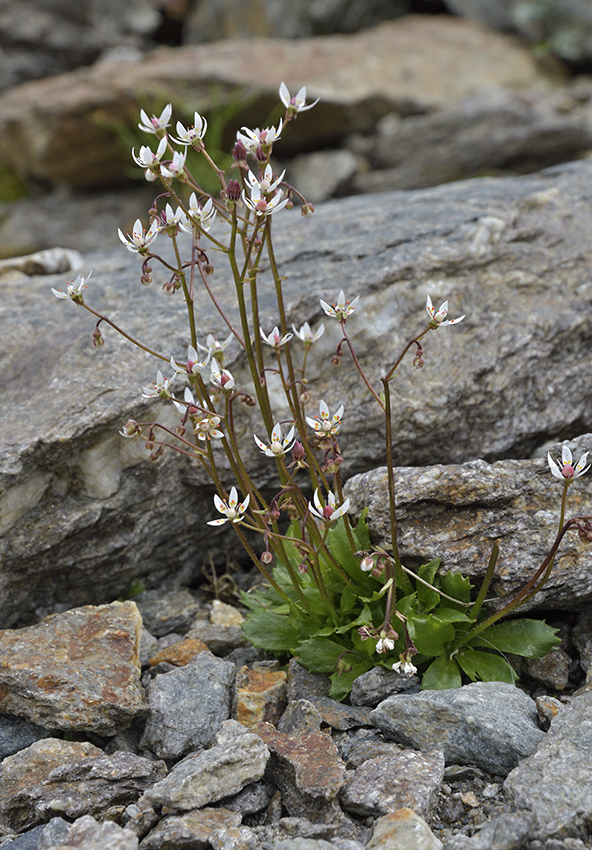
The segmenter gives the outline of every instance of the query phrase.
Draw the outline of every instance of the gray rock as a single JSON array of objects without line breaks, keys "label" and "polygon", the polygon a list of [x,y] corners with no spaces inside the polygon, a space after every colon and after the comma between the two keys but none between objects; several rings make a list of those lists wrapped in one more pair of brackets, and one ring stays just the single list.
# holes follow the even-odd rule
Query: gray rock
[{"label": "gray rock", "polygon": [[382,667],[375,667],[355,679],[350,696],[350,701],[353,706],[359,705],[373,707],[390,695],[397,693],[411,691],[415,693],[418,689],[419,681],[417,677],[399,673]]},{"label": "gray rock", "polygon": [[71,825],[71,823],[60,817],[52,817],[46,825],[42,827],[42,833],[39,842],[38,850],[49,850],[57,844],[61,843],[66,837]]},{"label": "gray rock", "polygon": [[154,678],[148,689],[149,715],[140,746],[150,749],[162,758],[176,759],[190,751],[206,748],[213,744],[222,725],[230,716],[233,683],[236,671],[234,665],[220,659],[206,651],[200,653],[186,665]]},{"label": "gray rock", "polygon": [[234,721],[226,721],[219,736],[219,743],[205,752],[188,756],[176,765],[164,779],[154,785],[144,796],[145,800],[154,805],[163,805],[174,811],[197,809],[239,792],[247,785],[262,778],[269,758],[269,751],[259,736],[245,730],[240,734],[232,734],[239,725]]},{"label": "gray rock", "polygon": [[183,634],[188,631],[197,613],[200,609],[200,602],[186,589],[168,591],[154,590],[145,591],[134,598],[142,616],[143,624],[156,638],[173,632]]},{"label": "gray rock", "polygon": [[251,782],[235,795],[221,800],[219,806],[233,812],[237,812],[242,816],[255,813],[267,807],[272,799],[275,789],[271,784],[264,781]]},{"label": "gray rock", "polygon": [[64,839],[57,844],[49,845],[54,850],[100,850],[138,850],[138,838],[133,832],[122,828],[112,821],[97,822],[93,817],[86,815],[75,821],[70,827]]},{"label": "gray rock", "polygon": [[574,159],[592,147],[592,126],[589,103],[580,103],[570,95],[569,90],[563,90],[561,94],[497,92],[481,93],[431,112],[402,119],[397,115],[388,116],[379,123],[376,140],[367,153],[374,171],[358,174],[353,183],[357,192],[387,191],[425,187],[502,170],[508,173],[534,172],[554,164]]},{"label": "gray rock", "polygon": [[585,825],[592,813],[592,789],[589,782],[589,777],[592,766],[592,725],[590,721],[592,709],[592,693],[586,693],[576,698],[555,717],[545,738],[534,753],[515,768],[507,777],[505,787],[512,795],[518,808],[532,811],[536,815],[539,833],[544,837],[565,837],[586,838],[588,834]]},{"label": "gray rock", "polygon": [[348,738],[338,744],[340,752],[348,768],[356,768],[370,759],[375,759],[386,756],[391,756],[396,755],[401,752],[401,748],[396,744],[392,742],[386,742],[373,738],[358,738],[354,737],[353,739]]},{"label": "gray rock", "polygon": [[235,0],[203,0],[189,15],[184,28],[185,41],[189,43],[213,41],[237,36],[243,38],[258,36],[289,38],[298,38],[343,32],[354,32],[362,28],[373,26],[383,20],[397,17],[409,11],[410,3],[406,0],[327,0],[300,0],[299,4],[287,0],[265,0],[256,6]]},{"label": "gray rock", "polygon": [[331,151],[319,151],[312,153],[302,154],[293,159],[289,165],[290,181],[292,185],[296,186],[308,202],[315,204],[332,198],[351,194],[351,190],[353,179],[358,170],[358,160],[350,150],[333,150]]},{"label": "gray rock", "polygon": [[497,850],[521,850],[529,839],[536,833],[536,816],[531,812],[525,811],[504,813],[484,825],[477,834],[470,837],[459,834],[446,841],[444,850],[489,850],[493,848]]},{"label": "gray rock", "polygon": [[299,699],[289,702],[277,725],[278,730],[283,733],[294,736],[304,734],[315,731],[320,731],[323,720],[322,716],[320,712],[311,701],[304,699]]},{"label": "gray rock", "polygon": [[0,822],[12,829],[22,831],[43,822],[56,815],[73,818],[86,814],[101,814],[111,805],[131,803],[146,789],[163,776],[167,769],[162,762],[154,762],[129,753],[116,753],[108,757],[98,748],[88,743],[77,743],[48,738],[33,744],[28,748],[3,760],[0,766]]},{"label": "gray rock", "polygon": [[426,816],[432,808],[441,785],[444,773],[444,757],[442,752],[435,750],[424,754],[411,751],[404,751],[391,755],[370,759],[356,769],[353,776],[340,794],[340,799],[344,808],[353,814],[363,816],[377,816],[390,813],[402,808],[410,808],[420,816]]},{"label": "gray rock", "polygon": [[432,832],[424,819],[409,808],[403,808],[377,820],[374,826],[371,840],[367,845],[368,850],[442,850],[442,843]]},{"label": "gray rock", "polygon": [[[492,588],[494,595],[506,602],[536,572],[550,549],[557,533],[559,486],[555,488],[546,459],[536,460],[506,460],[490,464],[482,460],[423,468],[399,468],[396,473],[398,516],[398,545],[403,559],[425,564],[436,556],[442,558],[442,569],[469,573],[478,579],[485,574],[494,540],[502,540]],[[574,533],[565,537],[555,560],[552,574],[542,591],[526,607],[569,608],[575,598],[592,599],[592,550]],[[390,546],[390,519],[384,494],[387,480],[385,467],[351,478],[344,488],[355,516],[365,507],[369,508],[368,522],[373,538],[382,545]],[[588,514],[592,481],[583,478],[570,491],[569,512],[575,516]],[[592,433],[570,443],[577,457],[592,445]],[[552,455],[560,458],[561,446],[551,446]]]},{"label": "gray rock", "polygon": [[159,18],[156,8],[147,0],[132,0],[124,8],[111,0],[97,0],[81,5],[73,0],[51,0],[44,2],[37,0],[22,0],[17,4],[7,3],[0,6],[0,39],[2,43],[2,62],[0,66],[0,89],[5,89],[23,82],[70,70],[79,66],[92,64],[103,51],[118,48],[138,48],[147,44],[146,36],[157,29]]},{"label": "gray rock", "polygon": [[187,638],[196,638],[207,644],[211,651],[217,655],[226,656],[236,649],[250,646],[247,641],[241,628],[237,626],[222,626],[211,623],[205,620],[198,619],[193,621],[193,624],[187,634]]},{"label": "gray rock", "polygon": [[45,829],[45,825],[39,825],[18,836],[12,840],[1,845],[6,850],[39,850],[40,839]]},{"label": "gray rock", "polygon": [[139,651],[141,620],[137,607],[133,602],[115,602],[110,605],[96,607],[88,606],[52,616],[31,627],[0,632],[0,710],[21,716],[46,728],[92,732],[104,735],[113,735],[130,726],[134,719],[145,714],[146,707],[140,683]]},{"label": "gray rock", "polygon": [[[351,132],[373,132],[377,119],[394,110],[408,114],[461,98],[481,88],[524,88],[547,83],[528,50],[511,39],[464,20],[420,15],[409,16],[354,35],[331,35],[293,40],[259,38],[220,41],[200,46],[154,51],[138,62],[114,60],[7,91],[0,95],[0,160],[23,181],[41,181],[46,185],[104,189],[106,173],[112,186],[129,183],[130,155],[123,151],[119,135],[95,119],[99,112],[124,125],[140,140],[136,130],[139,90],[146,108],[174,100],[185,123],[193,117],[194,108],[204,113],[231,107],[235,118],[242,121],[242,104],[237,99],[237,85],[248,95],[251,126],[263,125],[271,110],[278,107],[277,86],[282,79],[293,93],[302,86],[304,68],[310,97],[321,96],[326,107],[313,117],[304,114],[286,135],[281,156],[332,146]],[[274,55],[274,79],[262,80],[256,57]],[[353,55],[371,57],[373,61],[352,63]],[[356,0],[357,8],[367,7],[363,0]],[[287,2],[296,11],[301,5]],[[144,133],[139,144],[148,143]]]},{"label": "gray rock", "polygon": [[331,699],[325,696],[315,696],[311,695],[310,701],[321,715],[323,722],[332,728],[342,731],[363,726],[371,726],[370,711],[364,707],[348,706]]},{"label": "gray rock", "polygon": [[140,845],[141,850],[167,850],[167,848],[191,848],[195,850],[210,848],[212,835],[223,834],[230,828],[237,828],[241,822],[241,815],[222,808],[205,808],[198,811],[192,811],[182,815],[170,815],[162,819],[158,824],[142,841]]},{"label": "gray rock", "polygon": [[328,696],[330,690],[331,684],[329,676],[325,674],[313,673],[309,671],[295,659],[291,659],[288,666],[288,702],[302,699],[309,700],[311,696]]},{"label": "gray rock", "polygon": [[[590,181],[592,162],[579,162],[532,177],[457,183],[422,192],[353,198],[327,204],[309,222],[282,212],[275,225],[277,260],[288,278],[284,286],[291,321],[318,321],[318,298],[328,297],[327,282],[347,274],[352,293],[361,292],[361,320],[348,320],[364,368],[378,381],[378,369],[421,323],[427,291],[468,316],[464,323],[428,336],[424,370],[400,369],[394,417],[396,464],[457,464],[474,457],[528,456],[548,435],[579,433],[592,426],[592,404],[584,381],[588,360],[587,333],[581,306],[590,287],[583,263],[592,217],[583,187]],[[0,622],[9,625],[32,614],[41,603],[105,601],[124,591],[138,575],[168,576],[173,561],[187,577],[199,573],[198,550],[223,552],[234,545],[224,526],[217,534],[204,524],[214,511],[204,474],[170,454],[151,464],[142,445],[116,435],[126,418],[167,417],[165,404],[136,405],[140,385],[154,378],[146,357],[109,333],[107,347],[93,354],[88,338],[93,327],[71,303],[50,301],[49,286],[64,287],[64,280],[50,276],[30,279],[25,291],[0,279],[0,296],[11,321],[2,323],[3,345],[1,356],[5,405],[0,443],[3,568],[0,574]],[[104,312],[122,311],[121,324],[179,356],[186,345],[180,326],[181,303],[172,298],[164,309],[159,284],[140,290],[138,261],[122,249],[120,256],[99,252],[86,260],[95,269],[87,298]],[[310,372],[313,396],[346,404],[342,436],[348,476],[384,461],[380,415],[372,413],[346,360],[340,370]],[[545,467],[509,461],[498,504],[478,517],[493,522],[480,549],[455,560],[460,565],[487,564],[491,540],[522,524],[521,512],[502,513],[502,493],[522,485],[524,476]],[[556,521],[558,493],[550,486],[547,471],[535,489],[552,502],[553,516],[546,505],[508,560],[518,581],[524,556],[543,551]],[[571,566],[590,557],[572,536],[570,557],[548,583],[557,604],[572,606],[592,596],[588,581],[572,582]],[[428,514],[414,527],[415,506],[402,517],[401,532],[415,528],[403,550],[431,560],[439,548],[418,531]],[[318,344],[319,363],[325,364],[339,342],[338,327],[330,325]],[[570,509],[577,511],[589,486],[585,476],[572,487]],[[448,505],[438,507],[448,557],[450,539]],[[62,375],[59,364],[68,357],[68,396],[54,390]],[[200,333],[222,331],[211,313],[204,311]],[[41,323],[51,351],[30,345]],[[220,271],[220,298],[231,307],[233,296]],[[424,487],[438,493],[446,470],[436,470],[442,481],[427,476]],[[240,381],[242,365],[231,350],[229,364]],[[487,473],[479,499],[489,494],[494,476]],[[246,417],[241,427],[255,434],[260,426]],[[270,466],[260,468],[261,484],[270,483]],[[138,303],[128,306],[122,293],[137,292]],[[550,269],[562,267],[561,287]],[[446,276],[442,284],[425,282],[436,275]],[[470,466],[463,478],[474,478],[476,467]],[[540,509],[531,501],[527,517]],[[260,462],[253,442],[253,467]],[[44,440],[39,441],[41,409]],[[278,321],[270,311],[264,320]]]},{"label": "gray rock", "polygon": [[511,685],[498,682],[471,683],[456,690],[424,691],[415,695],[393,695],[380,704],[371,714],[374,723],[386,735],[396,741],[424,752],[437,748],[443,751],[447,763],[453,762],[476,765],[491,773],[505,776],[522,760],[533,753],[546,735],[538,728],[535,702],[524,693]]},{"label": "gray rock", "polygon": [[580,663],[586,674],[586,683],[592,681],[592,609],[587,608],[578,612],[576,623],[572,630],[572,639],[579,653]]},{"label": "gray rock", "polygon": [[8,715],[0,715],[0,761],[4,758],[13,754],[29,746],[36,741],[49,736],[51,734],[47,729],[27,721],[19,717]]}]

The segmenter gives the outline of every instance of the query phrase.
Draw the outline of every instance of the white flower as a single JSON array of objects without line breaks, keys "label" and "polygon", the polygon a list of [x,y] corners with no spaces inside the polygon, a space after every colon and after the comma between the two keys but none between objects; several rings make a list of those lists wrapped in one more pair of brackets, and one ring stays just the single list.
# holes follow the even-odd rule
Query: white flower
[{"label": "white flower", "polygon": [[139,155],[136,156],[134,147],[132,149],[132,157],[138,166],[150,169],[159,165],[161,159],[167,148],[167,140],[165,135],[160,141],[156,153],[153,152],[149,146],[143,146],[140,148]]},{"label": "white flower", "polygon": [[187,232],[193,232],[193,228],[189,225],[194,225],[207,232],[216,217],[217,212],[213,205],[213,199],[210,197],[202,207],[197,200],[195,193],[191,193],[188,206],[189,212],[189,224],[180,224],[181,229]]},{"label": "white flower", "polygon": [[231,333],[225,340],[221,342],[211,334],[208,334],[206,341],[206,347],[197,342],[197,347],[201,350],[209,352],[214,358],[219,359],[219,357],[225,350],[233,339],[234,335]]},{"label": "white flower", "polygon": [[432,326],[435,328],[441,326],[452,325],[460,322],[465,318],[465,314],[453,320],[445,320],[448,313],[448,300],[442,303],[438,311],[435,311],[431,298],[428,294],[426,301],[426,309],[431,320]]},{"label": "white flower", "polygon": [[171,355],[170,363],[175,372],[182,374],[186,373],[195,375],[198,374],[200,369],[206,367],[210,358],[210,353],[208,352],[205,358],[200,360],[197,352],[193,346],[189,345],[187,351],[187,360],[185,365],[178,365]]},{"label": "white flower", "polygon": [[589,452],[584,452],[575,467],[572,464],[573,459],[571,451],[565,444],[562,448],[562,464],[552,459],[550,452],[548,454],[548,463],[552,474],[557,478],[563,481],[572,481],[586,473],[590,469],[590,465],[586,466],[586,462],[588,457]]},{"label": "white flower", "polygon": [[335,414],[331,417],[328,406],[323,399],[319,404],[319,416],[314,418],[306,417],[307,422],[315,431],[319,436],[332,436],[337,434],[340,429],[344,408],[343,404],[339,407]]},{"label": "white flower", "polygon": [[186,215],[179,205],[175,211],[174,211],[168,202],[165,207],[165,211],[161,215],[161,220],[159,228],[159,232],[167,232],[176,233],[183,225],[187,226],[188,222]]},{"label": "white flower", "polygon": [[354,312],[359,300],[359,295],[350,302],[345,300],[344,290],[341,290],[339,294],[337,302],[331,305],[320,299],[320,303],[324,311],[328,316],[337,318],[341,321],[345,321],[346,318]]},{"label": "white flower", "polygon": [[193,432],[201,441],[208,441],[213,438],[216,439],[222,439],[224,436],[223,432],[219,430],[218,426],[221,420],[219,416],[208,416],[197,422]]},{"label": "white flower", "polygon": [[150,387],[143,387],[142,397],[148,399],[158,397],[166,399],[172,398],[172,395],[169,389],[169,387],[173,382],[176,376],[175,374],[170,379],[165,379],[160,371],[157,371],[156,380]]},{"label": "white flower", "polygon": [[[181,413],[185,414],[190,406],[195,406],[195,399],[191,390],[189,387],[185,387],[184,394],[184,398],[185,404],[179,401],[174,398],[171,399],[174,405]],[[176,371],[185,371],[181,370],[177,367]]]},{"label": "white flower", "polygon": [[87,286],[86,282],[90,277],[92,273],[91,270],[85,279],[83,276],[78,276],[73,282],[69,282],[66,287],[66,291],[58,290],[51,288],[52,293],[59,299],[70,299],[77,303],[82,303],[82,292]]},{"label": "white flower", "polygon": [[185,145],[192,145],[202,141],[207,130],[207,120],[196,111],[194,114],[194,123],[193,127],[186,128],[180,121],[177,122],[176,127],[178,138],[170,137],[177,143]]},{"label": "white flower", "polygon": [[384,653],[388,651],[392,651],[395,645],[395,641],[390,638],[386,637],[378,640],[376,646],[376,653]]},{"label": "white flower", "polygon": [[118,227],[119,238],[126,247],[128,251],[136,253],[144,253],[152,242],[156,239],[159,231],[159,226],[158,221],[154,219],[147,233],[142,226],[141,220],[137,219],[134,224],[131,235],[127,233],[127,238]]},{"label": "white flower", "polygon": [[417,668],[410,661],[406,660],[402,661],[400,660],[392,665],[392,669],[402,674],[408,675],[412,675],[417,672]]},{"label": "white flower", "polygon": [[271,165],[267,164],[262,176],[258,179],[253,172],[249,170],[247,178],[252,188],[257,186],[261,195],[272,195],[281,183],[285,175],[285,169],[281,174],[274,182]]},{"label": "white flower", "polygon": [[167,165],[161,164],[160,168],[160,172],[163,178],[168,179],[179,178],[184,174],[185,164],[187,153],[185,149],[183,152],[174,151],[172,161]]},{"label": "white flower", "polygon": [[245,205],[255,212],[257,216],[266,216],[278,211],[287,205],[289,198],[282,200],[283,190],[278,190],[274,196],[266,199],[262,194],[258,185],[251,185],[250,192],[250,197],[248,197],[245,191],[242,192],[242,198]]},{"label": "white flower", "polygon": [[272,429],[270,441],[268,447],[254,434],[254,439],[261,452],[267,456],[272,457],[281,457],[292,449],[295,441],[294,436],[295,427],[292,426],[286,437],[283,437],[280,423],[276,423]]},{"label": "white flower", "polygon": [[274,126],[260,130],[258,127],[253,130],[246,127],[242,127],[243,133],[237,131],[237,140],[242,142],[248,152],[254,154],[259,147],[270,146],[280,138],[283,122],[280,120],[277,130]]},{"label": "white flower", "polygon": [[315,333],[312,331],[308,322],[305,322],[298,331],[293,323],[292,327],[295,335],[307,346],[309,346],[316,341],[323,335],[325,328],[324,324],[321,324]]},{"label": "white flower", "polygon": [[152,134],[159,134],[164,131],[169,125],[172,112],[172,104],[168,103],[165,107],[159,117],[153,116],[149,117],[143,109],[140,110],[141,123],[138,124],[139,129]]},{"label": "white flower", "polygon": [[348,511],[350,503],[348,497],[340,507],[336,507],[336,502],[334,494],[330,491],[327,492],[327,498],[324,506],[320,499],[319,490],[318,488],[313,495],[314,506],[309,502],[308,506],[311,513],[318,518],[324,521],[331,522],[342,516]]},{"label": "white flower", "polygon": [[220,513],[224,514],[225,517],[210,521],[207,524],[214,526],[218,526],[230,521],[237,524],[243,520],[243,515],[247,509],[250,498],[249,493],[241,504],[237,504],[238,498],[236,487],[232,486],[229,496],[228,501],[221,499],[216,493],[214,496],[214,502],[217,509]]},{"label": "white flower", "polygon": [[278,350],[293,337],[293,334],[288,332],[282,337],[277,326],[275,326],[269,335],[266,335],[262,328],[260,326],[260,334],[263,341],[275,349]]},{"label": "white flower", "polygon": [[291,97],[288,89],[284,82],[281,82],[279,89],[279,95],[282,102],[286,108],[290,113],[295,114],[311,109],[318,103],[319,98],[310,104],[306,104],[306,95],[307,91],[305,86],[301,87],[297,94]]},{"label": "white flower", "polygon": [[224,369],[220,369],[217,361],[213,358],[211,365],[211,369],[210,382],[214,385],[226,391],[229,391],[233,389],[235,385],[235,380],[229,371]]}]

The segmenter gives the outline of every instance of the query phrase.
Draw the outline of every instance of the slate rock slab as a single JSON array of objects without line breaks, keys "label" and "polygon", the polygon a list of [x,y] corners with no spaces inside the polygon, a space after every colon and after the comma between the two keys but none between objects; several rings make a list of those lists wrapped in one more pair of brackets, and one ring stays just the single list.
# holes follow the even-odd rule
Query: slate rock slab
[{"label": "slate rock slab", "polygon": [[52,737],[38,742],[12,756],[7,757],[0,765],[0,822],[11,829],[20,832],[58,815],[71,819],[87,814],[100,814],[112,805],[125,805],[135,801],[140,794],[164,776],[166,768],[163,762],[149,760],[127,752],[118,752],[108,757],[100,749],[89,743],[67,742]]},{"label": "slate rock slab", "polygon": [[130,601],[97,607],[88,606],[49,617],[34,626],[0,632],[0,710],[19,716],[48,729],[92,732],[103,735],[114,735],[126,728],[146,710],[140,679],[139,648],[142,624],[136,604]]},{"label": "slate rock slab", "polygon": [[443,752],[447,763],[472,764],[494,774],[505,776],[522,760],[533,753],[546,735],[538,728],[536,706],[533,700],[513,685],[497,682],[481,682],[469,684],[458,689],[422,692],[418,694],[393,695],[378,705],[371,715],[373,722],[386,736],[399,743],[419,749],[424,752],[437,748]]},{"label": "slate rock slab", "polygon": [[534,753],[515,767],[506,779],[505,788],[511,793],[518,808],[533,811],[538,823],[538,832],[545,837],[571,837],[589,839],[589,824],[592,817],[592,787],[589,782],[592,769],[592,693],[588,692],[577,697],[552,720],[549,731]]},{"label": "slate rock slab", "polygon": [[[468,317],[461,325],[439,329],[425,340],[426,365],[419,371],[405,365],[394,384],[395,463],[416,466],[526,457],[547,441],[592,432],[592,399],[588,391],[590,330],[586,307],[592,295],[588,258],[592,216],[587,186],[592,185],[592,163],[584,160],[526,177],[458,182],[427,190],[350,198],[321,206],[309,222],[282,210],[273,226],[290,322],[321,321],[320,298],[334,298],[346,279],[348,295],[361,294],[360,307],[348,322],[362,364],[374,382],[408,338],[424,326],[426,294]],[[117,436],[125,419],[167,418],[165,403],[140,404],[140,387],[154,380],[154,362],[109,333],[105,349],[94,350],[89,343],[93,325],[74,304],[55,300],[49,290],[65,286],[62,277],[29,278],[25,288],[0,279],[0,297],[10,321],[2,320],[3,428],[0,437],[0,624],[32,621],[39,606],[59,602],[75,605],[108,601],[124,592],[138,575],[169,577],[172,562],[186,581],[198,575],[208,548],[219,553],[235,545],[225,525],[214,533],[205,523],[213,515],[212,489],[199,469],[170,454],[151,464],[142,445]],[[91,305],[99,307],[136,335],[180,358],[187,345],[182,326],[183,303],[160,292],[163,276],[148,288],[139,285],[140,263],[123,249],[87,255],[87,269],[94,268],[87,296]],[[361,391],[351,362],[335,370],[328,364],[339,340],[339,326],[327,322],[310,373],[310,391],[331,406],[346,405],[340,442],[345,461],[341,471],[347,477],[384,463],[380,416]],[[238,427],[261,486],[277,484],[251,438],[262,424],[245,416]],[[220,302],[233,314],[235,299],[220,262],[214,274]],[[199,337],[224,330],[212,310],[200,314]],[[268,294],[261,299],[262,321],[272,328],[277,319]],[[236,350],[229,350],[229,364],[239,384],[247,379]]]}]

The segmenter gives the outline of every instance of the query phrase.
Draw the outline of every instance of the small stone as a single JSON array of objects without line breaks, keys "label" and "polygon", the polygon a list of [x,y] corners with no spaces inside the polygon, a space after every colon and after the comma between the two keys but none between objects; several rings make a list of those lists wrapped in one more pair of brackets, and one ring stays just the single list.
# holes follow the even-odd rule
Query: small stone
[{"label": "small stone", "polygon": [[407,746],[415,747],[424,752],[436,747],[441,748],[447,761],[476,765],[489,772],[504,776],[523,759],[532,754],[545,736],[538,726],[535,702],[513,685],[497,682],[478,682],[455,689],[429,691],[408,695],[392,695],[371,712],[372,721],[388,737]]},{"label": "small stone", "polygon": [[388,814],[402,808],[412,808],[418,815],[426,815],[431,810],[444,775],[444,756],[439,750],[424,754],[408,750],[392,755],[368,760],[355,770],[353,777],[341,793],[341,802],[344,808],[354,814],[364,816],[374,816]]},{"label": "small stone", "polygon": [[140,846],[141,850],[166,850],[166,848],[205,848],[210,847],[212,837],[224,830],[238,827],[241,822],[241,815],[222,808],[204,808],[198,811],[191,811],[182,815],[171,815],[164,818],[157,825],[142,841]]},{"label": "small stone", "polygon": [[260,811],[268,806],[273,796],[274,791],[273,786],[263,781],[249,783],[241,791],[229,798],[223,798],[222,805],[231,811],[239,812],[243,817]]},{"label": "small stone", "polygon": [[309,671],[295,659],[291,659],[288,668],[288,698],[289,702],[298,699],[310,699],[311,696],[328,696],[330,690],[331,684],[328,674],[313,673]]},{"label": "small stone", "polygon": [[287,676],[285,672],[280,670],[270,670],[265,668],[251,669],[245,666],[236,673],[233,707],[233,715],[237,721],[247,727],[251,727],[258,722],[268,722],[276,726],[286,707],[287,695]]},{"label": "small stone", "polygon": [[371,759],[379,758],[385,756],[393,756],[401,752],[401,748],[397,744],[390,742],[383,742],[376,740],[352,740],[350,745],[347,748],[347,753],[343,756],[346,762],[347,768],[357,768],[365,762]]},{"label": "small stone", "polygon": [[210,614],[210,622],[215,625],[226,627],[237,627],[244,622],[244,617],[236,608],[217,599],[212,601],[212,608]]},{"label": "small stone", "polygon": [[176,668],[167,673],[157,676],[150,684],[148,694],[150,710],[140,747],[149,749],[162,758],[175,759],[193,750],[202,749],[213,744],[223,722],[230,717],[232,687],[235,674],[235,666],[205,651],[200,653],[185,666]]},{"label": "small stone", "polygon": [[309,700],[303,699],[298,699],[289,703],[277,725],[279,731],[291,736],[297,736],[311,732],[315,732],[320,731],[323,720],[321,714],[315,706]]},{"label": "small stone", "polygon": [[200,604],[187,589],[170,591],[148,590],[135,597],[135,601],[141,613],[144,624],[151,634],[158,637],[177,631],[181,633],[187,632],[200,608]]},{"label": "small stone", "polygon": [[441,841],[435,837],[426,822],[416,812],[409,808],[403,807],[380,818],[375,825],[371,840],[367,845],[366,850],[440,850],[443,846]]},{"label": "small stone", "polygon": [[75,821],[70,827],[64,839],[56,845],[52,845],[52,850],[89,850],[138,850],[138,838],[133,832],[122,828],[110,820],[99,822],[87,814]]},{"label": "small stone", "polygon": [[150,633],[144,626],[142,629],[139,654],[141,666],[143,668],[147,666],[150,658],[158,651],[158,639]]},{"label": "small stone", "polygon": [[406,691],[419,692],[419,680],[417,676],[405,675],[379,666],[371,669],[354,680],[349,700],[354,707],[360,705],[374,707],[392,694]]},{"label": "small stone", "polygon": [[271,752],[269,772],[281,791],[283,804],[291,816],[303,816],[313,821],[322,821],[340,817],[340,810],[336,800],[336,796],[346,780],[345,767],[330,736],[321,732],[314,732],[296,737],[291,737],[280,732],[268,723],[261,723],[253,728],[268,746]]},{"label": "small stone", "polygon": [[541,658],[537,659],[524,659],[524,670],[528,675],[547,686],[557,691],[563,691],[569,683],[569,676],[571,660],[570,656],[560,647],[558,647]]},{"label": "small stone", "polygon": [[470,792],[463,793],[460,798],[463,803],[464,804],[472,808],[476,808],[480,805],[473,791],[468,791]]},{"label": "small stone", "polygon": [[247,641],[241,628],[232,626],[223,626],[212,624],[208,620],[198,619],[193,621],[191,628],[187,634],[187,638],[196,638],[204,642],[214,655],[225,656],[235,649],[250,646]]},{"label": "small stone", "polygon": [[133,802],[141,793],[163,777],[166,769],[162,762],[155,762],[130,753],[116,753],[108,757],[101,750],[89,743],[68,742],[48,737],[5,759],[0,765],[0,821],[13,829],[21,831],[46,820],[51,816],[60,815],[72,819],[88,814],[103,814],[113,803],[124,804]]},{"label": "small stone", "polygon": [[139,648],[142,624],[139,612],[133,601],[99,606],[87,606],[51,616],[30,627],[0,632],[0,711],[23,717],[45,728],[93,732],[102,735],[113,735],[129,726],[135,718],[145,714],[146,708],[140,682]]},{"label": "small stone", "polygon": [[4,758],[17,752],[29,746],[36,741],[46,737],[50,736],[50,732],[42,727],[27,721],[19,717],[8,715],[0,715],[0,761]]},{"label": "small stone", "polygon": [[331,699],[326,696],[311,696],[310,701],[321,714],[323,722],[335,729],[342,731],[362,726],[372,726],[374,725],[370,717],[370,710],[363,707],[356,707],[348,706]]},{"label": "small stone", "polygon": [[[249,732],[243,728],[242,734],[236,734],[235,721],[229,721],[223,725],[216,745],[202,753],[190,755],[174,766],[168,775],[144,794],[144,800],[153,805],[167,806],[171,810],[182,811],[200,808],[239,792],[247,785],[262,778],[269,758],[269,750],[258,735]],[[225,732],[229,727],[231,734]]]},{"label": "small stone", "polygon": [[564,704],[555,698],[545,695],[540,695],[535,701],[538,715],[541,726],[547,732],[552,720],[565,708]]},{"label": "small stone", "polygon": [[197,639],[187,638],[176,643],[169,647],[163,648],[150,657],[148,664],[152,667],[162,662],[165,662],[177,666],[184,666],[198,654],[209,649],[204,642]]}]

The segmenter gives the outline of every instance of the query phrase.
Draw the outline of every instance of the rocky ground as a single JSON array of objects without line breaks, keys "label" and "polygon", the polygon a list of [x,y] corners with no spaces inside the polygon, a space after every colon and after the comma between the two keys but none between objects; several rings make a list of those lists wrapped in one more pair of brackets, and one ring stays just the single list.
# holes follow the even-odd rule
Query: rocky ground
[{"label": "rocky ground", "polygon": [[592,803],[588,780],[591,762],[587,716],[592,709],[592,694],[581,685],[590,662],[584,621],[574,630],[564,624],[560,665],[550,657],[530,668],[521,688],[499,683],[477,683],[452,691],[419,691],[416,678],[378,668],[356,679],[348,706],[328,698],[328,679],[291,662],[287,672],[245,643],[240,627],[242,616],[236,607],[187,591],[144,591],[133,601],[72,610],[51,616],[32,627],[0,633],[0,806],[0,846],[12,850],[83,847],[87,850],[184,850],[188,848],[248,850],[400,850],[490,850],[577,850],[589,846]]}]

